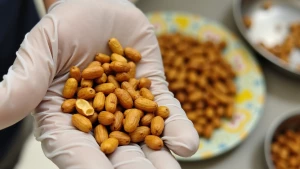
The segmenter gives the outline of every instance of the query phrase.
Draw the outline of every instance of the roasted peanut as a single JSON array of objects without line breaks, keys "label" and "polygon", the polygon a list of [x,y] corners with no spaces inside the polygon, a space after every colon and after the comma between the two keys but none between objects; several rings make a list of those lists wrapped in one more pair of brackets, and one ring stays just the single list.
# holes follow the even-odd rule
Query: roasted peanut
[{"label": "roasted peanut", "polygon": [[91,79],[89,80],[101,77],[104,72],[104,70],[101,66],[99,62],[99,65],[93,65],[86,68],[82,71],[82,78],[87,79]]},{"label": "roasted peanut", "polygon": [[66,113],[70,113],[74,112],[75,109],[76,99],[68,99],[66,100],[62,103],[61,108],[62,112]]},{"label": "roasted peanut", "polygon": [[150,135],[150,128],[146,126],[139,126],[141,127],[137,127],[136,130],[132,131],[134,132],[129,133],[131,140],[134,143],[138,143],[144,141],[146,136],[149,135]]},{"label": "roasted peanut", "polygon": [[153,118],[151,122],[151,134],[153,135],[160,136],[162,134],[164,127],[164,121],[162,117],[158,116],[157,116]]},{"label": "roasted peanut", "polygon": [[127,59],[123,57],[123,56],[116,53],[113,53],[111,56],[111,60],[114,61],[124,62],[127,63]]},{"label": "roasted peanut", "polygon": [[142,126],[150,126],[151,122],[154,117],[154,114],[152,113],[147,113],[146,115],[141,118],[140,123]]},{"label": "roasted peanut", "polygon": [[85,132],[86,133],[90,132],[92,128],[92,124],[89,119],[88,120],[85,116],[78,114],[74,114],[72,117],[72,122],[73,126],[74,126],[81,131]]},{"label": "roasted peanut", "polygon": [[128,62],[128,64],[130,67],[130,69],[128,73],[130,77],[131,78],[135,78],[136,72],[136,66],[134,62]]},{"label": "roasted peanut", "polygon": [[136,50],[132,48],[127,47],[124,51],[125,51],[125,56],[129,59],[135,62],[139,62],[141,59],[142,58],[140,53]]},{"label": "roasted peanut", "polygon": [[139,84],[139,80],[138,80],[134,78],[130,78],[129,81],[129,82],[132,86],[134,90],[136,90]]},{"label": "roasted peanut", "polygon": [[114,115],[115,115],[115,119],[113,123],[111,124],[110,129],[113,131],[119,131],[121,130],[123,125],[122,125],[124,117],[123,113],[119,111],[116,111]]},{"label": "roasted peanut", "polygon": [[120,146],[121,145],[128,145],[130,143],[131,139],[129,135],[123,132],[119,131],[114,131],[110,133],[109,136],[111,138],[116,138],[118,141]]},{"label": "roasted peanut", "polygon": [[69,78],[66,82],[64,86],[63,93],[63,97],[67,99],[68,99],[72,98],[75,94],[77,90],[78,84],[77,80],[74,78]]},{"label": "roasted peanut", "polygon": [[145,144],[150,148],[154,150],[160,150],[164,145],[162,139],[157,136],[151,135],[149,135],[145,137]]},{"label": "roasted peanut", "polygon": [[139,97],[141,98],[137,98],[134,102],[134,106],[139,109],[147,112],[154,112],[156,111],[158,106],[157,103],[151,100],[145,98]]},{"label": "roasted peanut", "polygon": [[133,107],[133,101],[130,95],[126,90],[119,88],[115,89],[115,92],[114,92],[117,97],[119,102],[125,109],[129,109]]},{"label": "roasted peanut", "polygon": [[100,124],[96,126],[94,130],[94,136],[98,144],[101,145],[101,143],[107,139],[108,139],[108,132],[105,126],[101,124]]},{"label": "roasted peanut", "polygon": [[154,96],[149,89],[145,88],[141,88],[140,91],[140,95],[143,97],[153,101],[154,100]]},{"label": "roasted peanut", "polygon": [[122,46],[119,41],[115,38],[111,38],[108,43],[109,47],[113,53],[116,53],[120,55],[124,55],[124,51]]},{"label": "roasted peanut", "polygon": [[87,100],[92,99],[95,97],[96,93],[94,89],[90,87],[85,87],[87,88],[82,88],[78,91],[77,96],[78,98]]},{"label": "roasted peanut", "polygon": [[125,119],[124,128],[125,131],[131,133],[129,132],[133,132],[136,129],[139,124],[140,118],[140,112],[137,110],[133,109],[126,114],[128,115],[125,115]]},{"label": "roasted peanut", "polygon": [[101,111],[98,116],[98,120],[100,124],[105,125],[110,125],[115,121],[115,117],[114,114],[110,113],[112,112],[105,111]]},{"label": "roasted peanut", "polygon": [[81,80],[81,84],[79,85],[83,88],[88,87],[90,88],[93,87],[93,80],[87,80],[83,78]]},{"label": "roasted peanut", "polygon": [[108,63],[104,63],[102,66],[103,69],[105,74],[108,75],[109,75],[113,72],[110,68],[110,64]]},{"label": "roasted peanut", "polygon": [[169,117],[170,113],[169,109],[167,108],[169,107],[163,106],[159,106],[156,112],[156,115],[162,117],[163,119],[167,119],[165,118]]},{"label": "roasted peanut", "polygon": [[118,146],[119,144],[118,140],[115,138],[109,138],[105,140],[101,143],[100,148],[102,152],[106,154],[110,154],[114,152]]},{"label": "roasted peanut", "polygon": [[81,73],[80,69],[76,66],[72,66],[70,69],[70,78],[75,78],[79,83],[81,79]]},{"label": "roasted peanut", "polygon": [[141,97],[139,93],[140,92],[135,91],[131,84],[130,84],[127,82],[122,82],[121,87],[121,88],[125,90],[129,93],[133,100],[135,100],[140,97]]},{"label": "roasted peanut", "polygon": [[93,81],[95,81],[95,83],[100,84],[105,83],[107,81],[107,77],[106,73],[103,73],[101,77],[97,78]]},{"label": "roasted peanut", "polygon": [[98,84],[95,88],[95,91],[98,92],[102,92],[107,95],[108,94],[109,94],[114,92],[116,88],[114,84],[112,83],[104,83],[99,85]]},{"label": "roasted peanut", "polygon": [[106,63],[110,63],[110,59],[111,61],[110,56],[109,56],[105,54],[99,53],[95,56],[95,60],[100,62],[102,64]]},{"label": "roasted peanut", "polygon": [[139,86],[138,84],[139,89],[144,88],[145,88],[149,89],[151,85],[151,81],[147,78],[141,78],[139,81]]},{"label": "roasted peanut", "polygon": [[104,109],[105,101],[105,96],[103,92],[98,92],[95,96],[94,100],[93,101],[93,108],[97,111],[102,111]]},{"label": "roasted peanut", "polygon": [[110,63],[110,69],[117,73],[128,72],[129,72],[130,68],[130,65],[128,63],[124,62],[116,61],[114,61]]},{"label": "roasted peanut", "polygon": [[94,112],[94,114],[90,116],[87,117],[91,122],[93,124],[98,121],[98,113]]},{"label": "roasted peanut", "polygon": [[106,98],[105,103],[105,107],[106,111],[108,111],[112,113],[114,113],[116,111],[117,103],[117,98],[115,94],[114,93],[110,93]]}]

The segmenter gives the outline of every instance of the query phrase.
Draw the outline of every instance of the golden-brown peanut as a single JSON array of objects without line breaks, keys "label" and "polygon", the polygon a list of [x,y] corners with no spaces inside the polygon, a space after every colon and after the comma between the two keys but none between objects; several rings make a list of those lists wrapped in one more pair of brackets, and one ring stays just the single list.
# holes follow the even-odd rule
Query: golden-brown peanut
[{"label": "golden-brown peanut", "polygon": [[138,109],[132,108],[134,109],[129,109],[125,110],[124,114],[125,118],[126,116],[130,111],[135,110],[133,111],[138,111],[140,115],[139,117],[142,118],[144,116],[144,112]]},{"label": "golden-brown peanut", "polygon": [[144,77],[140,79],[139,82],[139,86],[138,84],[139,89],[144,88],[145,88],[149,89],[151,85],[151,81],[147,78]]},{"label": "golden-brown peanut", "polygon": [[125,47],[124,53],[125,51],[125,56],[129,59],[135,62],[139,62],[140,61],[142,57],[140,53],[136,50],[132,48],[127,47],[126,49]]},{"label": "golden-brown peanut", "polygon": [[109,75],[107,80],[109,84],[110,83],[113,83],[116,88],[120,88],[120,84],[119,83],[115,78],[115,76],[111,75]]},{"label": "golden-brown peanut", "polygon": [[81,73],[80,69],[76,66],[72,66],[70,69],[70,78],[75,78],[79,83],[81,79]]},{"label": "golden-brown peanut", "polygon": [[108,75],[109,75],[113,72],[110,68],[110,64],[108,63],[104,63],[102,66],[103,69],[105,74]]},{"label": "golden-brown peanut", "polygon": [[93,124],[98,121],[98,113],[94,112],[94,114],[90,116],[87,117],[91,122]]},{"label": "golden-brown peanut", "polygon": [[110,93],[106,98],[105,103],[105,107],[106,111],[108,111],[112,113],[114,113],[116,110],[117,105],[118,101],[117,103],[117,98],[115,94],[114,93]]},{"label": "golden-brown peanut", "polygon": [[110,63],[110,59],[111,61],[110,56],[106,55],[107,54],[98,53],[97,55],[96,53],[95,60],[100,62],[102,64],[106,63]]},{"label": "golden-brown peanut", "polygon": [[95,67],[100,66],[101,66],[101,63],[98,61],[92,61],[92,62],[88,64],[87,69],[88,67],[92,67],[97,66]]},{"label": "golden-brown peanut", "polygon": [[194,127],[199,135],[202,135],[203,131],[203,129],[202,125],[196,124],[194,124]]},{"label": "golden-brown peanut", "polygon": [[123,125],[122,125],[124,117],[123,113],[119,111],[116,111],[114,115],[115,115],[115,121],[111,124],[110,129],[113,131],[119,131],[121,130]]},{"label": "golden-brown peanut", "polygon": [[134,102],[134,106],[139,109],[143,111],[149,112],[152,113],[150,112],[154,112],[156,111],[158,106],[157,103],[151,100],[145,98],[139,97],[141,98],[137,98]]},{"label": "golden-brown peanut", "polygon": [[76,99],[68,99],[66,100],[62,103],[61,108],[62,112],[66,113],[70,113],[74,112],[75,109]]},{"label": "golden-brown peanut", "polygon": [[68,79],[65,84],[64,86],[63,93],[63,97],[67,99],[68,99],[72,98],[75,94],[77,90],[78,84],[77,80],[74,78],[68,78]]},{"label": "golden-brown peanut", "polygon": [[216,114],[220,117],[224,116],[225,112],[225,110],[223,106],[218,106],[216,109]]},{"label": "golden-brown peanut", "polygon": [[145,137],[145,144],[150,148],[154,150],[160,150],[164,145],[162,139],[157,136],[151,135],[149,135]]},{"label": "golden-brown peanut", "polygon": [[156,115],[162,117],[163,119],[167,119],[165,118],[169,117],[170,113],[169,109],[167,108],[169,107],[163,106],[159,106],[156,112]]},{"label": "golden-brown peanut", "polygon": [[95,81],[95,83],[100,84],[105,83],[107,81],[107,77],[106,73],[103,73],[101,77],[97,78],[93,81]]},{"label": "golden-brown peanut", "polygon": [[215,112],[213,108],[212,107],[208,107],[204,110],[206,111],[204,112],[206,117],[210,119],[213,119],[215,116]]},{"label": "golden-brown peanut", "polygon": [[94,114],[94,110],[92,106],[89,103],[89,102],[83,99],[77,99],[75,104],[76,106],[76,110],[77,110],[79,114],[86,116],[90,116]]},{"label": "golden-brown peanut", "polygon": [[148,135],[150,135],[150,128],[146,126],[139,126],[141,127],[137,127],[136,130],[132,131],[134,132],[129,133],[131,140],[131,142],[136,143],[138,143],[144,141],[145,137]]},{"label": "golden-brown peanut", "polygon": [[131,84],[128,83],[130,82],[125,82],[127,81],[123,82],[122,81],[121,88],[125,90],[129,93],[133,100],[136,100],[137,98],[141,97],[138,91],[135,91]]},{"label": "golden-brown peanut", "polygon": [[113,113],[106,111],[101,111],[98,116],[98,122],[103,125],[110,125],[115,121],[115,117]]},{"label": "golden-brown peanut", "polygon": [[104,83],[99,85],[98,84],[95,88],[95,91],[98,92],[102,92],[107,95],[108,94],[109,94],[114,92],[116,88],[114,84],[112,83]]},{"label": "golden-brown peanut", "polygon": [[188,96],[188,100],[193,103],[195,103],[200,100],[203,96],[203,94],[201,92],[197,91],[192,93]]},{"label": "golden-brown peanut", "polygon": [[225,117],[230,118],[232,118],[234,112],[234,108],[232,104],[229,104],[226,108],[225,113]]},{"label": "golden-brown peanut", "polygon": [[151,127],[151,134],[153,135],[160,136],[162,134],[164,127],[164,122],[163,118],[159,116],[156,116],[152,119],[150,129]]},{"label": "golden-brown peanut", "polygon": [[93,80],[87,80],[83,78],[81,80],[81,84],[79,85],[83,88],[88,87],[91,87],[89,88],[93,87]]},{"label": "golden-brown peanut", "polygon": [[199,116],[197,112],[193,111],[187,111],[186,114],[189,120],[193,121],[191,122],[196,122]]},{"label": "golden-brown peanut", "polygon": [[128,112],[125,116],[124,130],[129,133],[135,131],[133,130],[137,130],[136,129],[139,124],[140,118],[140,112],[136,109],[130,109],[132,110]]},{"label": "golden-brown peanut", "polygon": [[96,126],[94,130],[94,136],[98,144],[101,145],[101,143],[107,139],[108,139],[108,132],[105,126],[101,124],[100,124]]},{"label": "golden-brown peanut", "polygon": [[86,68],[82,71],[82,78],[91,80],[92,79],[98,78],[101,77],[104,72],[104,69],[100,66],[100,62],[99,65],[90,66]]},{"label": "golden-brown peanut", "polygon": [[219,81],[214,84],[215,89],[224,94],[227,94],[228,92],[228,90],[225,84]]},{"label": "golden-brown peanut", "polygon": [[119,144],[117,139],[115,138],[109,138],[105,140],[104,140],[100,146],[101,151],[106,154],[110,154],[114,152],[118,146]]},{"label": "golden-brown peanut", "polygon": [[116,53],[120,55],[124,55],[124,51],[122,46],[119,41],[115,38],[111,38],[108,42],[109,47],[112,52],[115,53]]},{"label": "golden-brown peanut", "polygon": [[111,60],[114,61],[124,62],[127,63],[127,59],[121,55],[117,54],[118,53],[113,53],[111,56]]},{"label": "golden-brown peanut", "polygon": [[177,92],[175,96],[178,100],[181,104],[182,103],[186,101],[187,99],[187,95],[183,92]]},{"label": "golden-brown peanut", "polygon": [[110,63],[110,70],[111,68],[114,72],[118,73],[129,72],[130,68],[130,65],[128,63],[124,62],[116,61],[114,61]]},{"label": "golden-brown peanut", "polygon": [[206,138],[210,138],[212,135],[214,127],[211,125],[207,125],[206,127],[205,125],[203,132],[203,136]]},{"label": "golden-brown peanut", "polygon": [[129,109],[133,107],[133,101],[130,95],[126,90],[119,88],[115,89],[115,92],[114,92],[117,97],[119,102],[121,105],[122,106],[126,109]]},{"label": "golden-brown peanut", "polygon": [[193,105],[191,103],[187,102],[185,102],[184,104],[183,102],[182,108],[186,111],[191,111],[193,109]]},{"label": "golden-brown peanut", "polygon": [[119,131],[114,131],[110,133],[109,136],[111,138],[116,138],[118,141],[120,146],[121,145],[128,145],[130,143],[131,139],[129,135],[123,132]]},{"label": "golden-brown peanut", "polygon": [[78,91],[77,96],[78,98],[87,100],[92,99],[95,97],[96,93],[94,89],[90,87],[85,87],[87,88],[82,88]]},{"label": "golden-brown peanut", "polygon": [[221,122],[219,118],[215,117],[212,119],[212,124],[214,128],[218,128],[221,127]]},{"label": "golden-brown peanut", "polygon": [[197,83],[198,79],[198,76],[196,71],[192,71],[188,73],[190,74],[187,75],[187,80],[192,84],[193,84]]},{"label": "golden-brown peanut", "polygon": [[128,64],[130,67],[130,69],[128,73],[130,76],[130,78],[135,78],[136,72],[136,66],[134,62],[128,62]]},{"label": "golden-brown peanut", "polygon": [[74,126],[81,131],[85,132],[86,133],[90,132],[92,128],[92,124],[89,119],[88,120],[85,116],[78,114],[74,114],[72,117],[72,122],[73,126]]},{"label": "golden-brown peanut", "polygon": [[141,88],[140,91],[140,95],[143,97],[153,101],[154,100],[154,96],[149,89],[145,88]]},{"label": "golden-brown peanut", "polygon": [[95,96],[94,100],[93,101],[93,108],[97,111],[102,111],[104,109],[105,101],[105,96],[103,92],[98,92]]},{"label": "golden-brown peanut", "polygon": [[115,79],[119,82],[128,81],[130,79],[130,75],[128,73],[122,72],[124,73],[117,73],[115,77]]},{"label": "golden-brown peanut", "polygon": [[145,126],[150,126],[151,122],[154,117],[154,114],[152,113],[148,113],[142,117],[140,121],[140,125]]},{"label": "golden-brown peanut", "polygon": [[139,84],[139,80],[138,80],[134,78],[130,78],[129,81],[129,82],[132,86],[134,90],[136,90]]}]

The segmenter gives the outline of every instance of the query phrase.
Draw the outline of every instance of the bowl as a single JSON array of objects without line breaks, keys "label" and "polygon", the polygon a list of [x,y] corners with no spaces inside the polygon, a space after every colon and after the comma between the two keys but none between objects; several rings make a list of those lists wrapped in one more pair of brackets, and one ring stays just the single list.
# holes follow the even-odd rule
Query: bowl
[{"label": "bowl", "polygon": [[[234,0],[233,7],[233,13],[235,22],[240,32],[245,39],[252,47],[258,53],[272,63],[281,70],[295,77],[300,77],[300,50],[295,48],[294,47],[289,56],[290,60],[289,62],[285,62],[277,57],[262,46],[261,43],[268,47],[273,47],[278,44],[282,43],[287,36],[290,31],[289,28],[290,24],[296,22],[300,22],[300,1],[298,0]],[[243,20],[245,16],[249,17],[252,23],[250,28],[246,28]],[[268,9],[264,9],[263,6],[266,1],[270,1],[271,5]]]},{"label": "bowl", "polygon": [[292,112],[285,113],[282,115],[276,118],[275,120],[270,126],[265,137],[264,148],[265,158],[269,169],[275,169],[274,163],[273,163],[271,155],[271,145],[275,137],[280,134],[289,129],[300,129],[300,107],[299,109],[291,111]]}]

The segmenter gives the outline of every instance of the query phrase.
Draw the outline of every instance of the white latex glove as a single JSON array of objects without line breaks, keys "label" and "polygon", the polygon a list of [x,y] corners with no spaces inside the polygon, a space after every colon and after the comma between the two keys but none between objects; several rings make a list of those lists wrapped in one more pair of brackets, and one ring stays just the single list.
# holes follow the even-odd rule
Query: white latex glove
[{"label": "white latex glove", "polygon": [[[168,89],[165,79],[160,50],[153,28],[141,11],[132,4],[126,0],[67,0],[54,4],[48,13],[26,36],[17,53],[17,58],[0,84],[0,129],[6,128],[22,119],[35,109],[34,115],[36,122],[35,136],[41,141],[44,154],[61,169],[110,169],[114,168],[121,169],[176,169],[180,168],[179,164],[169,152],[168,148],[180,156],[190,156],[196,152],[199,142],[198,135],[191,122],[187,118],[179,103]],[[71,114],[61,113],[62,95],[63,86],[69,75],[68,73],[71,66],[76,65],[82,70],[93,60],[96,53],[100,52],[110,54],[107,44],[108,40],[115,36],[124,47],[129,46],[137,49],[143,56],[137,67],[137,78],[148,77],[152,82],[151,90],[155,96],[155,100],[160,105],[165,105],[169,107],[171,115],[165,122],[165,127],[162,139],[166,146],[160,151],[154,151],[143,145],[139,146],[135,144],[120,147],[111,155],[107,157],[101,151],[91,133],[87,134],[75,129],[71,123]]]}]

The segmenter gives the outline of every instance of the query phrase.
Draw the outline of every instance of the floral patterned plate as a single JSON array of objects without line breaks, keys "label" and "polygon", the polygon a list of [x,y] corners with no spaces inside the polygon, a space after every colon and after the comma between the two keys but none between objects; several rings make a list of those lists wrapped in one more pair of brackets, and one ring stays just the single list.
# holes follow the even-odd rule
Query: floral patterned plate
[{"label": "floral patterned plate", "polygon": [[235,110],[234,115],[231,121],[223,119],[221,128],[214,132],[213,136],[208,140],[200,137],[200,144],[197,152],[193,156],[186,158],[175,155],[176,159],[183,161],[193,161],[211,158],[217,156],[230,150],[247,138],[247,137],[257,124],[263,112],[263,109],[265,97],[265,81],[259,65],[253,55],[239,39],[226,28],[218,23],[203,17],[187,13],[169,12],[155,12],[153,13],[148,13],[147,16],[150,21],[154,26],[156,34],[159,35],[164,33],[179,32],[187,35],[191,35],[200,40],[211,40],[215,41],[226,40],[227,46],[223,54],[225,58],[233,67],[237,74],[235,81],[237,88],[237,94],[235,100]]}]

